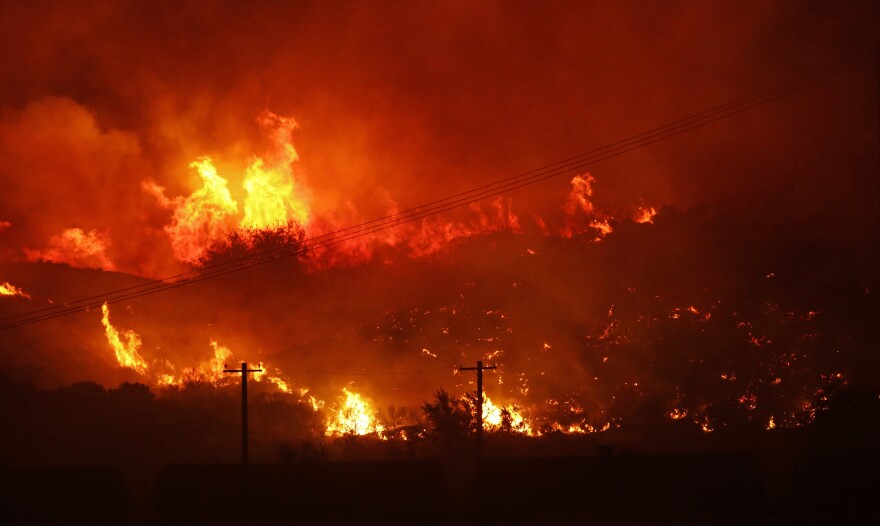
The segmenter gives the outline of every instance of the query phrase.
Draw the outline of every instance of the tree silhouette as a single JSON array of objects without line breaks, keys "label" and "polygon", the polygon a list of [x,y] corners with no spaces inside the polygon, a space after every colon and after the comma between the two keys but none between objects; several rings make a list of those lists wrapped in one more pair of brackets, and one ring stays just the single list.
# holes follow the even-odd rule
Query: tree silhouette
[{"label": "tree silhouette", "polygon": [[261,228],[240,228],[233,231],[223,239],[212,243],[198,261],[197,266],[201,268],[214,265],[233,262],[245,257],[268,252],[276,256],[292,253],[302,248],[305,237],[305,232],[297,222],[290,220],[284,223],[271,227]]},{"label": "tree silhouette", "polygon": [[454,450],[462,447],[469,433],[474,430],[475,405],[469,397],[457,398],[451,396],[448,392],[441,388],[435,393],[434,402],[424,402],[422,409],[429,424],[430,428],[428,436],[438,446],[444,450]]}]

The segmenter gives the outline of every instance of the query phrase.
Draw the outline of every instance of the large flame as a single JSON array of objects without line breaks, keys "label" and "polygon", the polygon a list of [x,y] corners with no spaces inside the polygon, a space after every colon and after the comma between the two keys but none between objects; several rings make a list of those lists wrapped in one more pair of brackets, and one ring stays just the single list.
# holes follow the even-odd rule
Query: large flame
[{"label": "large flame", "polygon": [[291,141],[292,131],[296,125],[293,119],[279,116],[267,111],[262,114],[259,121],[263,126],[270,129],[277,157],[274,163],[270,164],[257,156],[246,170],[242,184],[247,193],[244,206],[244,216],[239,225],[246,228],[265,228],[285,224],[292,220],[306,227],[309,221],[309,206],[293,175],[292,167],[299,157]]},{"label": "large flame", "polygon": [[147,374],[148,367],[145,361],[138,352],[142,344],[140,336],[136,332],[129,330],[121,333],[110,323],[108,306],[105,302],[102,306],[102,323],[104,327],[107,340],[115,353],[117,361],[120,366],[131,369],[143,375]]},{"label": "large flame", "polygon": [[175,256],[183,262],[196,263],[207,248],[216,241],[226,236],[230,229],[229,216],[237,214],[238,206],[231,196],[226,179],[220,176],[211,158],[203,155],[190,164],[202,180],[202,187],[196,190],[189,197],[180,197],[170,200],[164,195],[164,188],[151,181],[144,182],[143,189],[155,195],[160,204],[173,209],[172,222],[164,228],[170,239]]},{"label": "large flame", "polygon": [[212,158],[202,155],[190,164],[202,180],[202,186],[189,195],[169,199],[165,194],[165,189],[153,180],[142,182],[142,189],[155,197],[159,205],[173,210],[171,222],[164,228],[170,239],[175,258],[186,263],[198,263],[209,247],[224,240],[233,229],[268,229],[294,221],[304,226],[308,224],[310,215],[307,195],[294,178],[292,167],[299,157],[291,141],[291,136],[295,123],[292,119],[279,116],[267,111],[260,116],[259,122],[269,130],[274,150],[270,160],[255,156],[245,171],[241,183],[246,195],[244,200],[243,215],[239,217],[239,206],[232,196],[227,179],[219,174]]},{"label": "large flame", "polygon": [[375,411],[368,402],[362,396],[343,387],[343,396],[340,400],[336,410],[329,421],[325,433],[328,436],[355,435],[364,435],[383,432],[384,427],[376,422]]},{"label": "large flame", "polygon": [[[325,203],[322,208],[334,211],[317,216],[312,209],[312,192],[294,170],[300,158],[292,142],[292,133],[296,126],[294,119],[264,111],[257,120],[269,137],[272,147],[268,155],[252,157],[240,180],[245,195],[241,209],[232,196],[227,179],[219,174],[212,159],[206,156],[199,157],[190,165],[202,179],[202,187],[185,197],[167,198],[163,187],[150,180],[141,183],[143,190],[155,197],[160,206],[173,210],[171,221],[165,228],[177,260],[193,264],[198,263],[209,248],[225,241],[232,230],[238,228],[246,243],[254,231],[269,229],[294,222],[302,226],[309,237],[321,236],[364,221],[351,203]],[[393,231],[377,231],[365,236],[348,239],[329,248],[319,248],[308,264],[317,269],[344,264],[359,264],[371,260],[377,248],[402,245],[410,256],[419,257],[439,252],[457,239],[497,232],[524,233],[519,217],[514,213],[511,198],[497,197],[486,206],[475,202],[470,205],[471,220],[427,218],[401,225]],[[567,237],[590,232],[598,242],[612,232],[611,215],[595,206],[592,200],[595,178],[588,172],[571,179],[572,187],[565,205],[566,223],[560,228],[550,228],[542,218],[535,216],[533,221],[545,236],[555,232]],[[636,213],[626,215],[636,222],[652,222],[657,210],[651,207],[640,207]],[[399,211],[396,204],[389,196],[387,214],[392,215]]]}]

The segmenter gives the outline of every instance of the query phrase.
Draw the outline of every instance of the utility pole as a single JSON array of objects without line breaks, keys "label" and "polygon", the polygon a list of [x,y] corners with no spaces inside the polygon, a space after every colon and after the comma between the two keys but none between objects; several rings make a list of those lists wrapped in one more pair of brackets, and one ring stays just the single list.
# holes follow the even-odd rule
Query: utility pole
[{"label": "utility pole", "polygon": [[459,367],[459,370],[468,371],[477,371],[477,383],[478,405],[477,409],[478,415],[477,442],[477,451],[478,455],[482,455],[482,442],[483,420],[483,370],[489,370],[496,369],[496,364],[484,366],[482,361],[477,361],[477,366],[472,368]]},{"label": "utility pole", "polygon": [[246,362],[241,362],[241,369],[224,369],[223,373],[241,373],[242,377],[241,387],[242,385],[242,465],[245,466],[248,464],[248,420],[247,397],[247,374],[254,372],[262,372],[262,368],[256,369],[248,369]]}]

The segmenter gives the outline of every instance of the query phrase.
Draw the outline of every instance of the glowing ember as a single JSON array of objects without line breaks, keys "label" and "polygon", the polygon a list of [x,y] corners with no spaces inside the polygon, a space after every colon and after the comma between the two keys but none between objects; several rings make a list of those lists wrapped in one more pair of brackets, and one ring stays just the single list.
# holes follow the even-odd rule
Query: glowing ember
[{"label": "glowing ember", "polygon": [[130,330],[121,333],[110,323],[109,316],[109,307],[105,302],[102,306],[102,322],[108,342],[115,352],[116,358],[120,366],[132,369],[141,374],[145,375],[147,372],[147,365],[144,359],[140,356],[139,351],[142,343],[138,334]]},{"label": "glowing ember", "polygon": [[687,409],[675,407],[668,415],[672,420],[680,420],[686,417],[688,413]]},{"label": "glowing ember", "polygon": [[714,432],[714,428],[711,426],[708,418],[704,416],[701,420],[695,420],[699,425],[701,430],[705,433],[710,433]]},{"label": "glowing ember", "polygon": [[383,432],[384,427],[376,422],[375,412],[367,401],[358,394],[343,388],[344,395],[339,404],[335,414],[328,423],[325,433],[328,436],[355,435],[364,435]]},{"label": "glowing ember", "polygon": [[28,299],[32,298],[20,288],[15,286],[8,282],[3,282],[5,283],[0,283],[0,296],[20,296]]}]

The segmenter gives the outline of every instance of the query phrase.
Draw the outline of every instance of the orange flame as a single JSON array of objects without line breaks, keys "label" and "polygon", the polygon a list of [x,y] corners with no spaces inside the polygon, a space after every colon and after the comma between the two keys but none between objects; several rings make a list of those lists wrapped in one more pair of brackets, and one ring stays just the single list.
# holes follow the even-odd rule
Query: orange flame
[{"label": "orange flame", "polygon": [[239,206],[232,198],[225,179],[219,175],[211,158],[202,155],[188,166],[197,172],[202,181],[202,187],[196,190],[188,197],[180,197],[170,200],[164,195],[164,188],[152,181],[146,181],[142,186],[144,190],[154,195],[162,206],[174,209],[171,223],[165,226],[165,231],[169,235],[175,257],[182,261],[192,263],[196,262],[213,242],[223,238],[230,230],[228,216],[236,214]]},{"label": "orange flame", "polygon": [[197,370],[199,376],[213,383],[217,383],[225,378],[224,370],[227,363],[233,356],[232,351],[228,348],[211,339],[210,344],[215,351],[212,358],[198,365]]},{"label": "orange flame", "polygon": [[610,222],[611,216],[596,208],[592,202],[593,191],[592,185],[596,180],[591,174],[587,173],[583,175],[576,175],[571,181],[572,188],[565,206],[565,211],[569,222],[563,230],[563,235],[568,237],[585,232],[582,224],[575,220],[577,216],[582,214],[587,217],[587,224],[595,233],[594,241],[600,241],[606,236],[613,231]]},{"label": "orange flame", "polygon": [[[213,349],[212,356],[195,367],[184,369],[180,375],[176,375],[174,365],[169,362],[160,360],[151,368],[139,353],[142,343],[140,336],[131,330],[120,333],[109,321],[109,306],[105,303],[102,307],[102,321],[108,342],[113,350],[119,365],[133,370],[146,377],[152,378],[156,385],[162,387],[180,387],[190,381],[206,382],[216,385],[221,385],[232,377],[223,372],[227,365],[234,357],[233,352],[228,348],[211,339],[210,344]],[[286,393],[293,392],[287,382],[279,377],[268,374],[268,367],[263,367],[263,371],[253,374],[255,381],[266,381],[273,385],[280,391]],[[317,410],[323,403],[313,397],[309,397],[310,404]],[[309,389],[301,390],[301,396],[305,396]]]},{"label": "orange flame", "polygon": [[633,219],[636,222],[641,224],[654,222],[654,218],[657,214],[656,208],[652,207],[639,207],[637,210]]},{"label": "orange flame", "polygon": [[385,428],[376,422],[375,411],[365,399],[358,394],[343,388],[344,397],[341,398],[334,417],[328,423],[325,433],[328,436],[355,435],[365,435],[373,433],[381,433]]},{"label": "orange flame", "polygon": [[486,393],[484,392],[482,414],[483,428],[490,431],[499,431],[504,423],[504,410],[506,410],[509,416],[509,420],[510,430],[519,433],[530,436],[534,436],[537,434],[530,423],[515,404],[510,404],[500,407],[495,405]]},{"label": "orange flame", "polygon": [[15,286],[8,282],[3,282],[5,283],[0,283],[0,296],[20,296],[31,300],[31,296],[23,291],[21,288]]},{"label": "orange flame", "polygon": [[109,316],[109,308],[106,302],[102,306],[102,322],[108,342],[115,352],[116,358],[120,366],[132,369],[143,375],[147,374],[148,367],[145,361],[138,352],[142,344],[141,340],[139,335],[133,331],[129,330],[121,333],[110,323]]},{"label": "orange flame", "polygon": [[274,147],[274,158],[269,161],[255,156],[243,175],[242,186],[246,193],[243,209],[243,216],[239,216],[239,206],[230,193],[227,179],[219,175],[212,159],[202,155],[190,164],[202,180],[202,186],[187,197],[167,198],[163,187],[151,180],[142,182],[142,189],[155,197],[159,205],[173,210],[172,222],[165,226],[176,259],[189,263],[196,263],[213,243],[221,241],[236,227],[251,229],[273,228],[294,221],[305,226],[309,221],[310,213],[308,193],[296,182],[291,165],[300,158],[291,142],[291,134],[296,125],[293,119],[282,117],[266,111],[257,120],[269,130]]},{"label": "orange flame", "polygon": [[79,228],[71,228],[63,231],[60,235],[50,238],[48,248],[44,250],[37,250],[25,249],[26,258],[30,261],[45,261],[57,263],[65,263],[71,266],[82,268],[101,268],[107,270],[114,270],[115,266],[105,252],[111,243],[108,233],[92,230],[87,233]]},{"label": "orange flame", "polygon": [[296,126],[295,120],[265,111],[258,120],[263,126],[272,129],[272,137],[278,159],[273,165],[268,165],[262,158],[256,157],[246,170],[242,185],[248,194],[245,200],[243,218],[239,226],[249,228],[265,228],[284,224],[291,220],[305,226],[309,222],[310,209],[306,197],[302,196],[292,172],[292,165],[299,157],[291,141],[292,131]]}]

